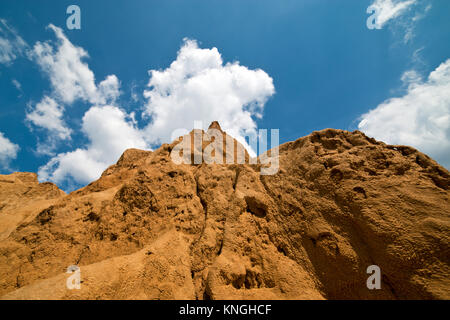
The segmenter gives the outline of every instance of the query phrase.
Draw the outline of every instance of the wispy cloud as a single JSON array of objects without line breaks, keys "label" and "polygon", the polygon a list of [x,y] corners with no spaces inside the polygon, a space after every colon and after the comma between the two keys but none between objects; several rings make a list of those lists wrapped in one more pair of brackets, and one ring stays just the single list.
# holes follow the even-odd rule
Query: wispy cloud
[{"label": "wispy cloud", "polygon": [[14,86],[17,90],[22,92],[22,86],[20,82],[15,79],[11,79],[13,80],[11,81]]},{"label": "wispy cloud", "polygon": [[24,53],[28,46],[26,42],[19,35],[16,30],[9,25],[5,19],[0,18],[0,63],[7,65],[11,64],[16,58]]},{"label": "wispy cloud", "polygon": [[394,28],[400,28],[403,34],[402,37],[405,43],[410,42],[414,37],[414,30],[417,22],[426,16],[426,13],[433,7],[428,2],[421,0],[374,0],[367,10],[374,10],[377,14],[376,23],[380,29],[389,24]]},{"label": "wispy cloud", "polygon": [[390,21],[400,16],[406,12],[411,6],[416,4],[418,0],[374,0],[370,7],[374,8],[378,14],[377,22],[381,28]]}]

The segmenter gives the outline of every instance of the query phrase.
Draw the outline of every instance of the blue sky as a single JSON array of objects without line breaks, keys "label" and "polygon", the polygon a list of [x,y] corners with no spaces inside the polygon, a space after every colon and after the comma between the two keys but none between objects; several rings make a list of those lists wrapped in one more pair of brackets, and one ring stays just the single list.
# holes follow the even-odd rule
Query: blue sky
[{"label": "blue sky", "polygon": [[[170,129],[181,124],[188,129],[192,129],[191,116],[208,123],[215,116],[227,130],[237,135],[249,134],[257,128],[280,129],[280,144],[324,128],[359,129],[387,143],[412,145],[433,157],[448,168],[450,164],[450,47],[450,2],[446,0],[315,0],[275,1],[255,0],[205,1],[32,1],[0,1],[0,173],[19,171],[39,172],[40,181],[52,180],[67,191],[81,186],[98,176],[105,167],[115,162],[125,147],[154,148],[162,142],[169,142]],[[81,30],[68,30],[66,9],[73,3],[81,8]],[[378,11],[380,29],[368,29],[366,21],[372,15],[365,11],[372,5]],[[198,86],[193,88],[177,76],[191,68]],[[64,62],[71,67],[71,77],[64,77]],[[209,68],[216,70],[204,77],[196,76]],[[175,60],[182,69],[169,68]],[[152,75],[155,88],[147,87]],[[164,96],[165,89],[173,93],[171,97]],[[64,40],[68,49],[59,51]],[[149,70],[159,70],[160,74],[148,74]]]}]

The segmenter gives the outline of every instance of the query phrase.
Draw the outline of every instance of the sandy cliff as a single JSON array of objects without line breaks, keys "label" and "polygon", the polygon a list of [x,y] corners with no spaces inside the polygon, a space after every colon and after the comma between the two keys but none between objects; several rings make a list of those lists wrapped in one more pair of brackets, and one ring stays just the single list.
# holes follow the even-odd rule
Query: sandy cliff
[{"label": "sandy cliff", "polygon": [[[410,147],[390,146],[367,137],[360,132],[327,129],[279,146],[279,172],[274,175],[260,175],[260,165],[247,164],[174,164],[169,154],[179,141],[163,145],[154,152],[130,149],[94,183],[67,195],[50,183],[37,184],[36,175],[24,173],[0,176],[0,296],[4,299],[401,299],[450,299],[450,231],[449,172],[427,156]],[[383,272],[381,290],[368,290],[366,268],[377,264]],[[66,289],[66,268],[74,264],[81,268],[81,290]]]}]

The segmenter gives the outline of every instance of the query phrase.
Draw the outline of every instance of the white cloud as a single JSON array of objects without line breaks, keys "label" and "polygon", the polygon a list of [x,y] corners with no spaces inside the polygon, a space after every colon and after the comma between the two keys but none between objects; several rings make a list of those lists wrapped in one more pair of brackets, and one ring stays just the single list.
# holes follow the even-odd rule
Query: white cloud
[{"label": "white cloud", "polygon": [[26,119],[32,123],[36,126],[46,129],[50,131],[52,135],[54,134],[60,139],[70,139],[71,129],[67,127],[63,119],[64,106],[58,104],[55,100],[47,96],[45,96],[35,107],[32,111],[26,114]]},{"label": "white cloud", "polygon": [[430,8],[433,6],[425,1],[415,0],[374,0],[372,4],[368,8],[368,13],[373,10],[377,13],[376,24],[380,28],[390,24],[393,28],[390,29],[396,34],[398,29],[402,35],[404,44],[409,42],[415,37],[415,27],[417,22],[425,17]]},{"label": "white cloud", "polygon": [[111,75],[101,82],[98,88],[95,83],[95,78],[94,74],[83,60],[88,57],[88,54],[83,48],[74,46],[63,33],[62,29],[50,24],[49,28],[54,31],[57,38],[56,44],[50,41],[44,42],[37,42],[34,47],[31,56],[49,76],[54,92],[55,98],[67,104],[73,103],[77,98],[95,104],[103,104],[112,103],[119,95],[119,83],[116,75]]},{"label": "white cloud", "polygon": [[16,88],[17,90],[22,91],[22,87],[20,82],[15,79],[12,79],[12,83]]},{"label": "white cloud", "polygon": [[[47,154],[52,156],[49,162],[40,168],[38,174],[41,181],[50,180],[57,183],[71,183],[84,184],[98,178],[104,169],[116,161],[124,150],[131,147],[146,148],[147,146],[142,137],[142,133],[137,129],[133,115],[129,115],[114,105],[120,94],[120,83],[116,75],[109,75],[96,86],[94,73],[83,60],[88,57],[88,53],[82,48],[72,44],[60,28],[50,25],[48,26],[55,34],[58,41],[37,42],[30,55],[48,76],[52,87],[52,91],[49,96],[45,96],[26,114],[26,120],[36,126],[48,130],[48,136],[45,143],[38,143],[37,152],[41,154]],[[55,155],[54,150],[57,146],[57,140],[70,140],[72,131],[66,124],[64,120],[64,110],[77,100],[93,105],[85,114],[82,120],[82,133],[87,136],[89,143],[84,147],[80,147],[72,151]]]},{"label": "white cloud", "polygon": [[399,144],[410,145],[429,155],[446,167],[450,169],[450,59],[443,63],[431,73],[425,81],[418,80],[414,73],[410,73],[415,80],[410,82],[407,92],[404,96],[386,100],[374,109],[363,115],[361,121],[358,126],[360,130],[371,136],[390,144]]},{"label": "white cloud", "polygon": [[37,117],[29,119],[46,128],[49,119],[53,116],[54,124],[51,130],[64,136],[69,134],[62,122],[58,122],[62,111],[57,107],[58,97],[67,104],[79,98],[94,104],[85,114],[82,121],[82,132],[87,136],[89,143],[72,151],[56,155],[45,165],[40,168],[38,173],[40,180],[50,180],[59,184],[72,181],[78,184],[84,184],[97,179],[106,168],[117,160],[123,151],[128,148],[149,149],[149,145],[154,145],[164,142],[170,142],[172,133],[175,129],[192,127],[196,119],[207,125],[214,120],[219,120],[223,128],[235,137],[256,134],[256,124],[252,117],[261,117],[266,100],[275,92],[272,79],[262,70],[251,70],[236,63],[228,63],[224,65],[220,54],[216,48],[208,49],[200,49],[195,41],[186,40],[179,52],[177,58],[167,69],[161,71],[151,70],[150,88],[144,92],[147,102],[143,115],[147,123],[143,130],[138,129],[134,112],[128,114],[116,106],[100,104],[116,100],[119,94],[119,82],[116,76],[109,76],[95,87],[94,74],[81,59],[87,55],[81,48],[74,47],[58,28],[52,27],[60,41],[58,49],[53,51],[49,43],[37,44],[34,50],[42,67],[49,74],[55,93],[54,103],[43,98],[47,102],[35,107],[42,110]]},{"label": "white cloud", "polygon": [[90,142],[85,148],[79,148],[71,152],[62,153],[54,157],[45,165],[40,168],[38,173],[41,180],[50,180],[58,183],[62,183],[72,178],[76,183],[85,184],[97,179],[106,168],[117,160],[126,148],[136,148],[145,149],[147,146],[140,131],[136,128],[125,112],[118,108],[113,106],[104,106],[102,107],[94,106],[87,111],[83,118],[82,131],[88,138]]},{"label": "white cloud", "polygon": [[135,81],[133,81],[130,86],[130,91],[131,101],[134,103],[136,103],[140,101],[142,94],[142,92],[137,92],[138,88],[137,90],[138,87]]},{"label": "white cloud", "polygon": [[98,98],[97,103],[101,104],[105,104],[109,102],[113,102],[116,101],[120,94],[120,89],[119,91],[120,84],[118,78],[114,75],[110,75],[106,77],[106,79],[101,82],[100,83],[98,87]]},{"label": "white cloud", "polygon": [[381,28],[389,21],[393,19],[398,17],[404,13],[405,13],[408,8],[417,3],[417,0],[375,0],[370,7],[375,8],[378,14],[377,22]]},{"label": "white cloud", "polygon": [[151,123],[144,129],[150,143],[166,142],[170,141],[172,132],[179,128],[192,129],[195,120],[202,121],[205,126],[215,120],[219,120],[222,128],[230,134],[242,141],[242,135],[256,135],[256,124],[252,116],[261,117],[265,102],[275,92],[272,78],[262,70],[250,70],[237,62],[224,64],[221,56],[217,48],[207,49],[200,49],[196,41],[186,39],[176,58],[166,70],[149,70],[151,76],[148,86],[151,88],[143,93],[148,100],[145,114],[151,117]]},{"label": "white cloud", "polygon": [[13,143],[7,138],[6,138],[2,132],[0,132],[0,166],[5,167],[3,168],[8,168],[9,162],[17,157],[17,153],[19,150],[19,146]]},{"label": "white cloud", "polygon": [[0,18],[0,63],[8,65],[12,63],[18,56],[22,54],[27,47],[26,43],[18,34],[12,27],[7,24],[6,20]]},{"label": "white cloud", "polygon": [[128,115],[117,107],[108,104],[114,104],[120,94],[120,84],[118,78],[114,75],[108,76],[96,86],[94,74],[83,60],[89,56],[83,48],[75,46],[70,42],[61,29],[52,25],[48,26],[54,32],[58,41],[36,42],[30,57],[36,61],[44,72],[48,75],[53,89],[50,96],[46,96],[27,113],[26,119],[34,125],[49,130],[49,136],[44,144],[38,144],[38,152],[53,155],[53,151],[56,146],[55,139],[70,139],[72,131],[64,121],[64,115],[65,107],[78,100],[94,105],[85,114],[82,121],[82,131],[90,141],[86,147],[53,156],[50,161],[39,169],[39,180],[50,180],[60,184],[72,180],[77,183],[87,183],[99,177],[102,171],[115,162],[124,150],[131,147],[147,148],[139,130],[135,128],[135,124]]},{"label": "white cloud", "polygon": [[72,130],[65,125],[64,116],[65,109],[77,100],[96,105],[113,104],[120,95],[120,84],[118,78],[114,75],[109,75],[96,86],[94,74],[83,60],[88,57],[88,53],[81,47],[74,46],[64,34],[61,29],[51,24],[47,26],[55,33],[57,41],[37,42],[29,54],[31,59],[37,62],[43,71],[48,75],[52,88],[50,95],[45,97],[27,113],[27,120],[34,125],[48,130],[48,137],[44,143],[38,143],[37,153],[53,155],[59,140],[70,140]]},{"label": "white cloud", "polygon": [[422,78],[420,74],[414,70],[411,70],[404,72],[401,78],[402,82],[407,85],[416,84],[422,82]]}]

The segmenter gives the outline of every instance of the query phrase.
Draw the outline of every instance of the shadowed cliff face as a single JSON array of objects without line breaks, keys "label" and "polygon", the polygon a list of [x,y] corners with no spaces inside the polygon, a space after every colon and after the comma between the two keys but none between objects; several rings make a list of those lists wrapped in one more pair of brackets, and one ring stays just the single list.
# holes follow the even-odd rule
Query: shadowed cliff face
[{"label": "shadowed cliff face", "polygon": [[49,182],[43,183],[38,183],[37,176],[35,173],[18,172],[8,175],[0,175],[0,242],[9,236],[11,232],[15,230],[18,224],[25,221],[31,221],[35,216],[35,212],[47,208],[66,194],[57,187],[57,186]]},{"label": "shadowed cliff face", "polygon": [[[180,141],[163,145],[154,152],[132,149],[125,151],[117,163],[106,170],[100,179],[66,196],[54,186],[46,185],[32,196],[30,201],[44,198],[49,202],[13,219],[0,242],[0,296],[5,299],[30,298],[65,299],[389,299],[450,299],[450,237],[449,172],[425,155],[407,146],[389,146],[369,138],[360,132],[327,129],[279,146],[279,171],[273,175],[261,175],[259,164],[249,164],[248,155],[244,164],[174,164],[169,154]],[[0,220],[6,214],[4,202],[11,208],[22,208],[20,182],[16,174],[0,177],[0,186],[7,185],[12,196],[0,197]],[[66,268],[75,264],[81,268],[81,290],[66,289]],[[380,290],[368,290],[366,268],[371,265],[379,266],[382,274]]]}]

